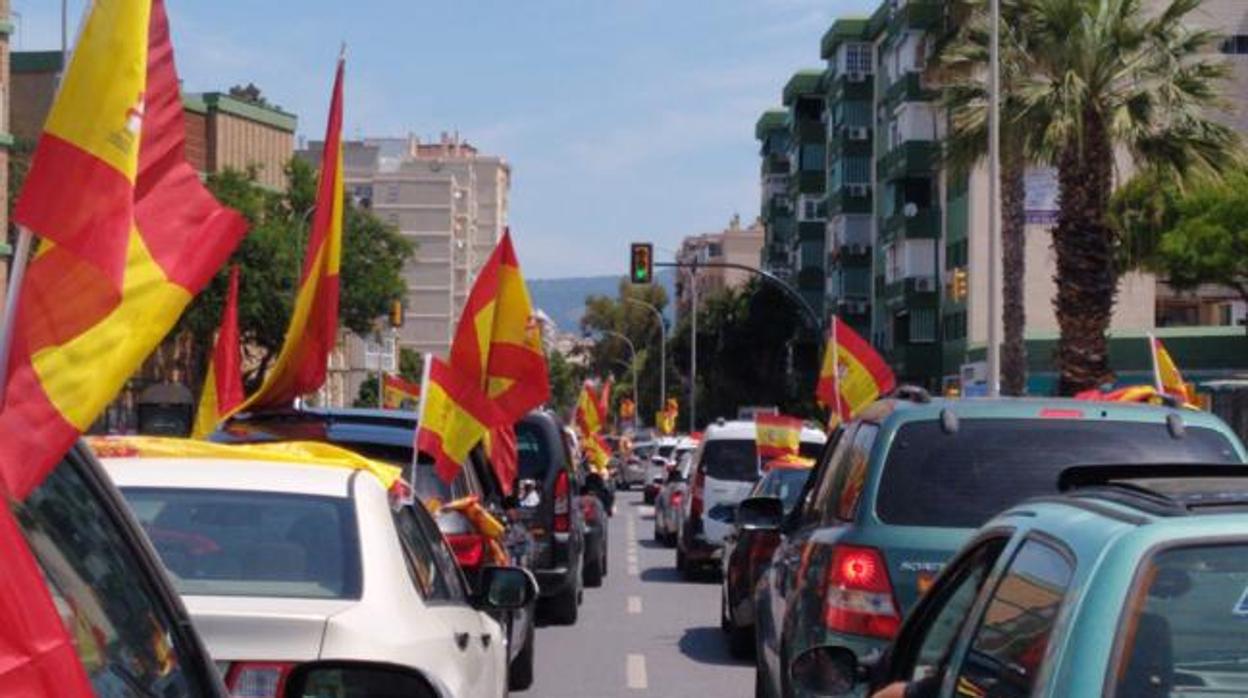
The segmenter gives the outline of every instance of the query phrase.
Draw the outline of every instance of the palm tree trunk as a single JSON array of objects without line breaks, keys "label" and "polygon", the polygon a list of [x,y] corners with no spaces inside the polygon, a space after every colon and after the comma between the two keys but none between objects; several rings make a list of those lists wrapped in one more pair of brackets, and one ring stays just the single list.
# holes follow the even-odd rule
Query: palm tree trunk
[{"label": "palm tree trunk", "polygon": [[1083,136],[1072,138],[1059,157],[1059,213],[1052,243],[1056,254],[1056,277],[1057,293],[1054,303],[1060,334],[1056,354],[1059,375],[1059,393],[1069,395],[1096,387],[1113,379],[1109,363],[1107,335],[1117,288],[1111,241],[1112,233],[1105,219],[1112,187],[1113,153],[1101,115],[1089,110],[1083,114]]},{"label": "palm tree trunk", "polygon": [[1025,258],[1025,177],[1026,163],[1020,139],[1008,137],[1001,140],[1002,237],[1003,341],[1001,348],[1001,393],[1010,396],[1022,396],[1026,389],[1027,358],[1024,340],[1025,316],[1024,296]]}]

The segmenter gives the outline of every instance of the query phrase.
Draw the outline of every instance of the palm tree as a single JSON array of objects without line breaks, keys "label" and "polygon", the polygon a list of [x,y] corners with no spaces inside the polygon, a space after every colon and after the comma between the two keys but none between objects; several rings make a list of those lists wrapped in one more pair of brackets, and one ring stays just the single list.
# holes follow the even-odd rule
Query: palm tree
[{"label": "palm tree", "polygon": [[[1001,38],[1001,118],[1000,181],[1002,216],[1002,295],[1003,335],[1001,351],[1001,392],[1006,395],[1021,395],[1025,392],[1027,361],[1024,338],[1025,318],[1024,295],[1025,256],[1025,177],[1027,165],[1038,158],[1027,140],[1039,124],[1027,121],[1031,116],[1015,94],[1028,70],[1029,31],[1025,28],[1027,17],[1017,1],[1005,0],[1002,5]],[[940,52],[937,63],[943,89],[943,104],[949,111],[949,130],[944,143],[946,162],[954,173],[966,173],[988,155],[989,105],[990,18],[985,0],[966,0],[954,6],[961,27],[954,40]]]},{"label": "palm tree", "polygon": [[1054,301],[1060,332],[1056,358],[1060,372],[1059,391],[1066,395],[1096,386],[1112,378],[1106,336],[1117,291],[1113,231],[1107,214],[1115,177],[1116,154],[1127,155],[1135,167],[1152,167],[1184,176],[1194,172],[1220,173],[1237,158],[1237,134],[1210,119],[1211,110],[1219,106],[1219,88],[1230,68],[1207,51],[1216,38],[1212,32],[1193,30],[1184,21],[1202,0],[1172,0],[1158,13],[1146,12],[1142,0],[1025,0],[1028,31],[1028,72],[1020,76],[1015,95],[1027,123],[1040,125],[1035,131],[1038,150],[1058,168],[1059,210],[1053,241],[1056,259],[1057,296]]}]

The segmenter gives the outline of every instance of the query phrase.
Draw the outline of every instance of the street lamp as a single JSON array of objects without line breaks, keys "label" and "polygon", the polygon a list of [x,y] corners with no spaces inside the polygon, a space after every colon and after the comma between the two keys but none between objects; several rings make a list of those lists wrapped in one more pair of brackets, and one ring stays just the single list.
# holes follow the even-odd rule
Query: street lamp
[{"label": "street lamp", "polygon": [[[632,370],[633,396],[633,403],[637,406],[637,371],[636,350],[634,345],[626,335],[612,330],[603,329],[597,331],[601,334],[618,338],[624,341],[630,350],[631,357],[630,362]],[[590,334],[587,331],[586,336]]]},{"label": "street lamp", "polygon": [[1000,139],[1000,94],[1001,90],[1000,41],[1000,0],[991,0],[990,7],[991,34],[990,41],[989,172],[989,204],[988,275],[988,315],[986,364],[988,397],[999,396],[1000,374],[1000,326],[1002,321],[1000,295],[1001,284],[1000,263],[1001,248]]},{"label": "street lamp", "polygon": [[660,392],[656,414],[662,411],[666,398],[666,322],[660,310],[655,306],[640,300],[625,296],[624,301],[646,308],[654,314],[658,322],[660,334]]}]

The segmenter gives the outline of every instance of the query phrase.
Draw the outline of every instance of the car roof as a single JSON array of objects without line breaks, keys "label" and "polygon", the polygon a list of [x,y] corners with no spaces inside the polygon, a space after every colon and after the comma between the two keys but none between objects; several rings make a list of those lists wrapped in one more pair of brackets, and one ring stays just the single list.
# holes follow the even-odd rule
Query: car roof
[{"label": "car roof", "polygon": [[[398,410],[327,408],[310,408],[299,410],[281,410],[242,414],[231,419],[212,436],[215,441],[250,441],[287,440],[291,438],[314,438],[341,444],[366,443],[411,448],[413,436],[418,424],[416,412]],[[305,432],[310,429],[317,431],[311,436]]]},{"label": "car roof", "polygon": [[359,471],[343,468],[311,467],[305,464],[256,460],[160,457],[103,457],[101,462],[117,486],[123,488],[147,487],[284,493],[348,498],[350,480]]},{"label": "car roof", "polygon": [[858,418],[873,422],[884,422],[894,418],[909,420],[938,419],[943,411],[948,410],[960,418],[993,419],[1075,418],[1117,421],[1161,421],[1171,414],[1178,414],[1185,424],[1217,429],[1229,434],[1229,428],[1216,416],[1207,412],[1174,407],[1159,406],[1136,403],[1098,402],[1070,398],[1038,397],[960,398],[933,398],[924,401],[890,398],[879,400],[862,411]]},{"label": "car roof", "polygon": [[[703,433],[702,442],[724,439],[745,440],[754,440],[757,436],[757,427],[754,420],[727,420],[711,423]],[[813,443],[825,443],[826,435],[823,431],[803,424],[800,438],[802,442]]]}]

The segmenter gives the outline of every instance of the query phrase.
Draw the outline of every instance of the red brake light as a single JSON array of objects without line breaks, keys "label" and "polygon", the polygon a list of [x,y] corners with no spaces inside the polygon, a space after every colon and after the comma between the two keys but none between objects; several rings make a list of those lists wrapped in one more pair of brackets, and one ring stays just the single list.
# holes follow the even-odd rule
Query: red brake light
[{"label": "red brake light", "polygon": [[676,490],[671,493],[670,498],[672,508],[673,507],[678,507],[681,505],[683,498],[683,494],[680,490]]},{"label": "red brake light", "polygon": [[287,662],[235,662],[231,666],[225,682],[232,698],[277,698],[281,696],[288,677],[295,664]]},{"label": "red brake light", "polygon": [[596,521],[597,517],[597,510],[594,505],[594,501],[589,497],[585,497],[581,501],[582,512],[585,519],[590,522]]},{"label": "red brake light", "polygon": [[835,548],[826,572],[824,602],[824,622],[829,629],[844,633],[891,639],[898,631],[901,621],[886,567],[882,555],[875,548],[841,545]]},{"label": "red brake light", "polygon": [[474,569],[480,566],[484,562],[486,545],[483,536],[476,534],[450,534],[445,537],[451,547],[460,566],[465,570]]},{"label": "red brake light", "polygon": [[566,533],[570,531],[570,480],[567,471],[560,471],[557,475],[554,488],[554,531],[558,533]]},{"label": "red brake light", "polygon": [[1080,419],[1084,418],[1084,411],[1077,409],[1049,408],[1045,408],[1040,411],[1039,417],[1043,418],[1058,419]]}]

